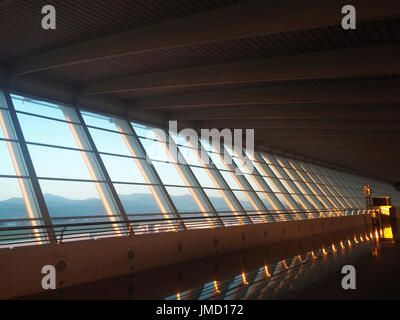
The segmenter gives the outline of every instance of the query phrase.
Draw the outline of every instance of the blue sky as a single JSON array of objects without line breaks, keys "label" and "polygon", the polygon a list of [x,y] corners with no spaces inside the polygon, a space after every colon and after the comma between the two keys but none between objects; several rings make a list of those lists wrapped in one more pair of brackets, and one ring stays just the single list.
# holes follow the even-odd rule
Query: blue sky
[{"label": "blue sky", "polygon": [[[91,176],[80,151],[69,150],[28,144],[29,151],[38,177],[43,177],[92,180]],[[67,123],[33,116],[21,113],[17,113],[26,141],[72,148],[79,148]],[[43,193],[50,193],[73,199],[84,199],[93,197],[98,198],[98,194],[94,184],[90,182],[75,182],[40,180]],[[101,155],[112,181],[144,183],[144,179],[133,159],[105,155]],[[89,128],[92,137],[99,151],[119,154],[129,156],[131,155],[120,134]],[[55,105],[48,103],[33,103],[28,100],[22,100],[17,96],[13,96],[13,102],[17,111],[27,112],[61,120],[65,120],[64,113]],[[155,166],[159,173],[163,182],[185,186],[183,182],[173,165],[156,162]],[[5,142],[0,142],[0,157],[1,161],[0,174],[15,175],[15,171]],[[83,116],[85,121],[88,125],[97,126],[107,129],[116,130],[115,125],[107,117],[84,112]],[[142,139],[145,149],[150,153],[152,158],[162,160],[170,160],[158,142]],[[16,183],[10,183],[10,179],[7,179],[7,185],[14,186],[10,188],[1,188],[0,200],[21,196]],[[148,192],[148,187],[136,187],[120,184],[116,186],[120,194],[129,194],[135,192]],[[155,137],[150,130],[143,127],[135,129],[138,134],[150,137]],[[174,195],[186,194],[187,190],[173,188]],[[185,155],[192,156],[192,162],[196,162],[190,150],[186,150]],[[2,178],[1,184],[5,183]]]}]

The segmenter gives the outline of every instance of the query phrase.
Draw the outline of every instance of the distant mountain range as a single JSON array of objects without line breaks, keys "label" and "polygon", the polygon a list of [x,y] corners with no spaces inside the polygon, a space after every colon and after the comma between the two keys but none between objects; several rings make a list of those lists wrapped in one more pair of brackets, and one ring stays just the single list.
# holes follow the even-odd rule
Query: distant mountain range
[{"label": "distant mountain range", "polygon": [[[90,198],[82,200],[75,200],[49,194],[44,195],[49,212],[52,217],[72,217],[98,215],[105,215],[105,210],[100,200],[95,198]],[[148,194],[132,194],[128,195],[119,195],[125,210],[128,214],[150,213],[158,213],[160,211],[152,195]],[[22,198],[11,198],[0,202],[0,219],[16,219],[27,218],[24,202]],[[193,204],[193,200],[190,195],[173,196],[174,202],[179,211],[183,212],[198,211]],[[217,209],[226,207],[222,198],[209,198]],[[7,227],[11,224],[7,222]]]}]

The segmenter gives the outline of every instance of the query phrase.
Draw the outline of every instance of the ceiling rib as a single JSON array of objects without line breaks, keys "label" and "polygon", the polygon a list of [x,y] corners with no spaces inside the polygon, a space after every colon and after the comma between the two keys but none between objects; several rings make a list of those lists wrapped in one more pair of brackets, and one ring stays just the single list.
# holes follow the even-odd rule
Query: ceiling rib
[{"label": "ceiling rib", "polygon": [[400,74],[400,45],[383,46],[349,49],[305,54],[225,64],[208,66],[181,70],[127,77],[86,84],[81,91],[81,95],[93,95],[158,88],[183,87],[263,81],[277,81],[303,79],[338,78],[347,77],[375,76],[385,74]]},{"label": "ceiling rib", "polygon": [[233,106],[235,105],[280,104],[303,103],[395,103],[400,102],[400,92],[398,89],[400,84],[400,80],[395,79],[393,80],[385,80],[359,81],[355,83],[349,83],[343,82],[330,84],[306,85],[302,85],[290,87],[280,87],[216,92],[186,95],[139,99],[134,102],[134,107],[139,110],[152,109],[180,108],[185,109],[203,107],[211,107],[229,105]]},{"label": "ceiling rib", "polygon": [[[282,0],[278,1],[254,1],[204,13],[189,16],[123,32],[100,38],[91,40],[60,49],[43,53],[39,55],[18,61],[11,66],[11,75],[18,75],[56,68],[69,65],[160,49],[192,45],[196,44],[257,35],[285,32],[340,24],[342,18],[341,9],[348,2],[341,0],[305,0],[299,1]],[[357,7],[357,21],[361,21],[396,17],[400,16],[400,2],[391,0],[370,1],[360,0],[353,0],[351,4]]]}]

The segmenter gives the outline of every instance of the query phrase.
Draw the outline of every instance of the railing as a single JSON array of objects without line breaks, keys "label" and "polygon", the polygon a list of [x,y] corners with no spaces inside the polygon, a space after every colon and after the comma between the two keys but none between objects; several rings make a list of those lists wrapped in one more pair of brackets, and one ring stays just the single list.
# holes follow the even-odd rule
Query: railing
[{"label": "railing", "polygon": [[[180,218],[168,217],[160,217],[160,214],[128,215],[133,220],[123,221],[109,221],[110,216],[101,215],[97,216],[63,217],[53,218],[53,225],[34,225],[6,226],[0,228],[0,248],[24,245],[40,244],[49,241],[49,229],[53,234],[53,238],[59,244],[69,241],[94,239],[107,237],[130,236],[163,232],[177,232],[185,230],[223,227],[263,223],[270,223],[289,220],[300,220],[303,213],[308,218],[358,215],[371,213],[375,210],[370,210],[355,208],[356,209],[335,210],[271,211],[267,213],[251,212],[236,214],[229,212],[219,212],[219,216],[200,216],[204,213],[194,212],[181,213]],[[0,225],[15,223],[33,223],[34,219],[1,219]],[[68,223],[57,223],[65,220]]]}]

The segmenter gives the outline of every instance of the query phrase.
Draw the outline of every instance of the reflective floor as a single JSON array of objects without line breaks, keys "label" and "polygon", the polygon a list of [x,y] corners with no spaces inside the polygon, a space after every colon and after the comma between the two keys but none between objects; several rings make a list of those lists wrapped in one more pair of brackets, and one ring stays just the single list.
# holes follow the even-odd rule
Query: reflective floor
[{"label": "reflective floor", "polygon": [[[399,299],[400,274],[399,270],[400,258],[398,223],[393,222],[380,228],[368,229],[350,229],[266,246],[258,247],[155,269],[126,275],[73,287],[68,287],[25,298],[46,299],[158,299],[176,300],[195,299],[322,299]],[[354,265],[356,272],[356,290],[345,290],[340,286],[344,276],[341,272],[343,265]]]}]

